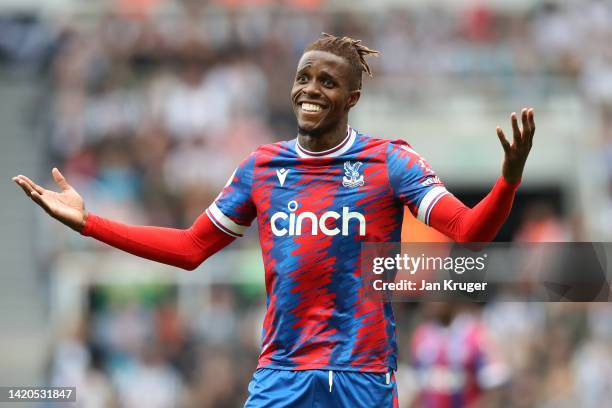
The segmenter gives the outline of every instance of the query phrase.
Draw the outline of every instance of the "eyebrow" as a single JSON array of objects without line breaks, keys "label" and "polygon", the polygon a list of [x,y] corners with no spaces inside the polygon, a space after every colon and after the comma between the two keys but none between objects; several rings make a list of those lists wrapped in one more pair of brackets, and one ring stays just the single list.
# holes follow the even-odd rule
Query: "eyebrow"
[{"label": "eyebrow", "polygon": [[330,78],[336,80],[336,76],[333,75],[327,71],[323,70],[321,70],[321,76],[325,76]]},{"label": "eyebrow", "polygon": [[308,62],[301,67],[301,69],[298,65],[298,68],[297,73],[301,73],[310,68],[312,64]]},{"label": "eyebrow", "polygon": [[[336,78],[338,77],[333,75],[324,69],[322,69],[320,70],[321,76],[327,77],[334,80],[339,80]],[[296,75],[299,75],[303,73],[309,68],[310,68],[310,65],[307,64],[301,68],[296,72]]]}]

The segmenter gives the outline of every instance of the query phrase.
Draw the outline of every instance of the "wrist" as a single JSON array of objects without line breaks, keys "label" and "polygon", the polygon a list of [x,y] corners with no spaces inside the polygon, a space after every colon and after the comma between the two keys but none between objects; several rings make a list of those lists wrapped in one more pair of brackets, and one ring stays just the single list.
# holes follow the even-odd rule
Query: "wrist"
[{"label": "wrist", "polygon": [[521,176],[517,178],[513,177],[511,178],[503,175],[498,178],[498,183],[499,183],[503,186],[510,189],[515,190],[518,188],[522,180]]},{"label": "wrist", "polygon": [[88,218],[89,214],[88,214],[87,210],[83,209],[83,214],[81,222],[79,226],[78,232],[82,233],[84,230],[87,223]]},{"label": "wrist", "polygon": [[90,236],[94,227],[95,222],[96,224],[96,216],[94,213],[85,211],[84,210],[82,222],[78,231],[81,235],[88,236]]},{"label": "wrist", "polygon": [[524,163],[520,164],[514,163],[510,163],[507,159],[503,164],[501,174],[503,178],[508,184],[513,185],[518,185],[521,181],[524,167]]}]

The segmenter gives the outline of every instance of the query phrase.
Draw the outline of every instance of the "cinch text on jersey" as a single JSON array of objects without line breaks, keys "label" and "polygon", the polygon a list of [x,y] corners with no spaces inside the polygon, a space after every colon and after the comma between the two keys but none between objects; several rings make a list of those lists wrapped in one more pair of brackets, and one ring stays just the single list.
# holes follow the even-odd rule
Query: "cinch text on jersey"
[{"label": "cinch text on jersey", "polygon": [[[323,234],[329,236],[334,236],[340,234],[344,236],[349,235],[350,220],[356,220],[359,224],[359,230],[358,235],[364,236],[366,232],[366,222],[365,218],[361,213],[350,211],[350,207],[344,206],[341,214],[335,211],[327,211],[318,216],[315,213],[306,211],[296,214],[299,204],[293,200],[288,203],[289,213],[283,212],[277,212],[272,215],[270,219],[271,227],[272,231],[275,236],[298,236],[304,234],[318,235],[319,231]],[[329,220],[341,220],[341,229],[336,226],[330,228]],[[303,229],[304,220],[310,220],[310,228]]]}]

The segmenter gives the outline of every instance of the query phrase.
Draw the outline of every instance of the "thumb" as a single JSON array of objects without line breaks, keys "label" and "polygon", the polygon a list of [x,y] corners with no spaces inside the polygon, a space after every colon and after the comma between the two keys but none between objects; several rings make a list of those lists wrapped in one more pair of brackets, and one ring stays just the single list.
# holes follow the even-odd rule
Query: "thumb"
[{"label": "thumb", "polygon": [[504,134],[502,129],[498,126],[496,129],[497,135],[505,153],[508,154],[510,153],[511,147],[510,143],[509,143]]},{"label": "thumb", "polygon": [[61,173],[57,168],[53,168],[52,171],[52,175],[55,181],[63,191],[65,191],[71,188]]}]

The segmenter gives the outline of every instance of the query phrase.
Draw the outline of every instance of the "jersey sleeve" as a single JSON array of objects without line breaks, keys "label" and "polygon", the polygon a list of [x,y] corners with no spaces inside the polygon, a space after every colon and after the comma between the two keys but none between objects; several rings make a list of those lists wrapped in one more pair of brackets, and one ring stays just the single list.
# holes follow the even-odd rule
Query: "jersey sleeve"
[{"label": "jersey sleeve", "polygon": [[412,214],[421,221],[428,225],[430,213],[440,198],[449,194],[441,180],[430,167],[426,160],[410,147],[409,143],[399,140],[389,142],[387,149],[387,169],[389,176],[389,181],[395,197],[408,207]]},{"label": "jersey sleeve", "polygon": [[242,161],[230,177],[227,183],[215,200],[207,209],[206,213],[213,223],[224,232],[234,237],[241,237],[256,216],[256,208],[253,202],[251,191],[256,154],[252,153],[249,157]]}]

